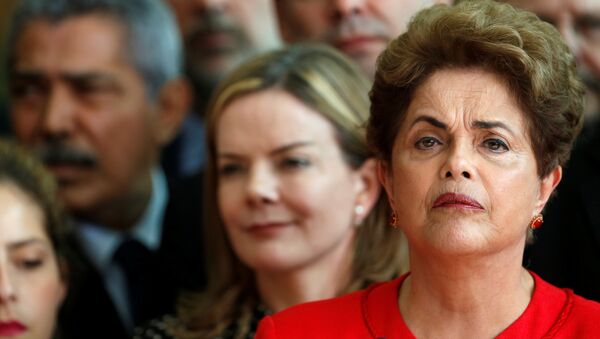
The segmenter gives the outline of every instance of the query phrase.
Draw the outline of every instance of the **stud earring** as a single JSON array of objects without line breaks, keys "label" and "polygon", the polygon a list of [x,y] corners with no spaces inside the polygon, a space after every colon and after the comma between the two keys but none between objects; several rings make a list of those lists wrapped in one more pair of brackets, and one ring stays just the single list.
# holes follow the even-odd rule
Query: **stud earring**
[{"label": "stud earring", "polygon": [[538,214],[530,221],[529,225],[529,228],[533,230],[539,229],[543,223],[543,218],[542,214]]},{"label": "stud earring", "polygon": [[390,225],[394,228],[399,228],[398,224],[398,220],[397,215],[395,211],[392,211],[392,213],[390,221]]},{"label": "stud earring", "polygon": [[360,205],[356,205],[354,211],[356,217],[355,218],[354,224],[357,228],[358,227],[362,224],[363,220],[363,213],[365,212],[365,208],[362,205],[358,204]]}]

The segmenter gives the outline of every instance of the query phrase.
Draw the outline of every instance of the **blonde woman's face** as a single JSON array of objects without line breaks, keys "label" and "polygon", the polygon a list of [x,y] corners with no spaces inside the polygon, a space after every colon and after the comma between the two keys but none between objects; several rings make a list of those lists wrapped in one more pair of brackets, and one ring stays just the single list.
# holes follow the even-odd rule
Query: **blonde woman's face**
[{"label": "blonde woman's face", "polygon": [[24,338],[38,339],[51,338],[53,333],[58,309],[64,297],[65,287],[60,277],[58,264],[50,241],[44,230],[44,218],[42,212],[38,206],[16,186],[0,182],[0,338]]},{"label": "blonde woman's face", "polygon": [[536,160],[526,128],[524,114],[502,81],[495,75],[482,70],[466,69],[438,70],[416,90],[394,143],[390,167],[382,178],[392,205],[398,216],[399,224],[406,234],[412,249],[422,253],[450,255],[486,254],[512,250],[516,256],[524,248],[528,223],[543,207],[553,189],[560,179],[560,167],[545,179],[538,178]]},{"label": "blonde woman's face", "polygon": [[362,189],[360,175],[345,163],[332,126],[327,120],[294,97],[284,91],[271,89],[237,98],[224,109],[216,127],[216,144],[218,179],[218,205],[231,244],[241,260],[256,271],[265,272],[290,271],[329,260],[338,262],[350,257],[355,230],[353,225],[357,218],[362,218],[368,211],[361,211],[362,215],[356,215],[355,208]]}]

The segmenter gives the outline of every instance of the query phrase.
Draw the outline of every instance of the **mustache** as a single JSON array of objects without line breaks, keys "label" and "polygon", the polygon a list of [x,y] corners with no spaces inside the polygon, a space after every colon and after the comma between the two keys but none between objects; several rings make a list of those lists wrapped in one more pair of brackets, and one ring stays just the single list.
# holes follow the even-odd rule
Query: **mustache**
[{"label": "mustache", "polygon": [[95,167],[98,162],[96,156],[86,151],[80,150],[64,144],[53,143],[40,146],[33,150],[34,154],[46,165],[71,165],[85,167]]},{"label": "mustache", "polygon": [[385,38],[391,38],[388,33],[387,26],[377,19],[360,15],[350,15],[352,16],[345,17],[335,26],[326,33],[326,37],[327,41],[334,41],[356,35],[378,36]]},{"label": "mustache", "polygon": [[206,10],[197,21],[197,24],[193,27],[191,32],[186,40],[191,42],[202,36],[216,32],[224,32],[239,37],[243,35],[236,23],[219,10]]}]

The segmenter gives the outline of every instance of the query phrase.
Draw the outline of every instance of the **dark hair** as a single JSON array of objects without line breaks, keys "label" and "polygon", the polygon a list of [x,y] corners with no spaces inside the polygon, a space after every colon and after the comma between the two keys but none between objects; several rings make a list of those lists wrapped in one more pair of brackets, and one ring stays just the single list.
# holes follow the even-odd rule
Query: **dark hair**
[{"label": "dark hair", "polygon": [[[56,196],[57,192],[55,182],[52,176],[45,170],[40,162],[18,146],[12,143],[0,139],[0,184],[5,183],[14,185],[34,201],[34,203],[40,207],[44,217],[44,229],[51,242],[54,251],[59,259],[66,261],[68,252],[65,240],[70,225],[67,221],[64,211]],[[64,280],[64,270],[60,270]]]},{"label": "dark hair", "polygon": [[574,58],[556,29],[529,12],[518,10],[509,5],[483,0],[479,1],[464,1],[454,6],[438,5],[422,11],[411,21],[406,32],[393,41],[379,57],[375,79],[370,95],[372,104],[368,130],[368,142],[382,160],[390,162],[393,143],[415,90],[436,70],[452,68],[482,68],[498,75],[505,80],[517,101],[525,113],[526,127],[536,159],[538,175],[545,178],[557,165],[563,165],[568,160],[573,142],[580,130],[583,122],[582,116],[584,87],[577,75]]}]

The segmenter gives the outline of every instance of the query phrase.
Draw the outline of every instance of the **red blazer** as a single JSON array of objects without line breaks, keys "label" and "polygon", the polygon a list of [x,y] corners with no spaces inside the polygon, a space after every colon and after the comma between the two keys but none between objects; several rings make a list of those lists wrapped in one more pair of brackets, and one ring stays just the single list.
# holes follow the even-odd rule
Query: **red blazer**
[{"label": "red blazer", "polygon": [[[361,338],[386,339],[415,338],[403,320],[397,305],[399,288],[407,274],[395,280],[374,285],[367,289],[332,299],[308,303],[295,306],[262,320],[257,331],[256,339],[279,338],[283,339],[330,338]],[[560,289],[549,284],[531,272],[535,282],[535,289],[530,303],[523,314],[496,338],[600,338],[600,304],[575,295],[569,289]]]}]

